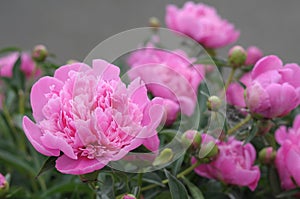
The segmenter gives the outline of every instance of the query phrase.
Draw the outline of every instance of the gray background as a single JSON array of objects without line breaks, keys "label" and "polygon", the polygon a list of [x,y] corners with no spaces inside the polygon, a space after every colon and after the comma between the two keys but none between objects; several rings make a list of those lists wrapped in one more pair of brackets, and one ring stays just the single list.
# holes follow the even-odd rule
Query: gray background
[{"label": "gray background", "polygon": [[[117,33],[133,28],[147,26],[148,19],[153,16],[158,17],[164,24],[165,7],[167,4],[172,3],[182,6],[185,1],[147,0],[89,0],[85,1],[81,0],[25,0],[0,0],[0,48],[8,46],[18,46],[24,49],[30,49],[36,44],[45,44],[51,52],[55,53],[59,62],[63,63],[67,60],[72,59],[83,60],[88,53],[99,43],[103,40]],[[299,38],[300,34],[300,1],[294,0],[281,1],[277,0],[203,0],[203,2],[216,7],[220,15],[233,23],[241,32],[241,36],[237,43],[246,47],[249,45],[257,45],[267,54],[275,54],[282,58],[285,62],[300,62],[299,54],[300,54]],[[224,48],[219,52],[224,56],[228,48]]]}]

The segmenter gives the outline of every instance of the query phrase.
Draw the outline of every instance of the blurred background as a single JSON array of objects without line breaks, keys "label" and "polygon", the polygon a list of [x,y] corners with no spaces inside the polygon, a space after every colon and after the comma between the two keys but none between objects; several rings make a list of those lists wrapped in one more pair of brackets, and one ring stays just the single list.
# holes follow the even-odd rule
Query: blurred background
[{"label": "blurred background", "polygon": [[[66,0],[62,1],[54,0],[28,0],[24,1],[14,0],[0,0],[0,48],[11,46],[16,46],[26,49],[30,49],[37,44],[44,44],[48,47],[49,51],[55,53],[59,62],[62,63],[70,59],[83,60],[88,53],[99,43],[110,36],[129,29],[147,26],[149,18],[153,16],[158,17],[164,27],[165,6],[170,3],[182,6],[184,1],[177,0],[173,1],[167,0],[92,0],[85,1],[79,0]],[[236,28],[241,31],[241,36],[237,43],[246,47],[250,45],[255,45],[261,48],[265,54],[275,54],[282,58],[285,62],[300,62],[300,38],[300,14],[299,10],[300,6],[300,1],[294,0],[285,1],[263,0],[251,0],[246,1],[234,0],[204,0],[200,2],[215,6],[221,16],[226,19],[235,24]],[[230,47],[220,50],[221,55],[226,56],[226,51]]]}]

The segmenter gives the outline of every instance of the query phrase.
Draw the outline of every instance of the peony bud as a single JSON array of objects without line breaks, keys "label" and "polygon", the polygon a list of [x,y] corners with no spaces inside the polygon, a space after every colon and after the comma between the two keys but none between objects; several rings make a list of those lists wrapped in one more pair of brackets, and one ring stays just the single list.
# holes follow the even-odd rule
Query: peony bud
[{"label": "peony bud", "polygon": [[169,163],[172,159],[174,155],[173,151],[171,151],[173,150],[169,148],[165,148],[165,149],[161,151],[161,152],[155,159],[153,163],[153,166],[157,166],[162,165]]},{"label": "peony bud", "polygon": [[200,150],[198,156],[200,159],[205,158],[212,158],[216,156],[217,155],[218,155],[219,150],[217,145],[212,141],[211,141],[207,143],[202,145]]},{"label": "peony bud", "polygon": [[71,59],[66,62],[67,64],[80,63],[80,61],[73,59]]},{"label": "peony bud", "polygon": [[207,101],[207,104],[208,110],[213,111],[218,111],[221,106],[222,102],[220,98],[216,96],[210,96]]},{"label": "peony bud", "polygon": [[0,173],[0,196],[6,195],[5,194],[8,190],[9,189],[9,185],[5,177]]},{"label": "peony bud", "polygon": [[199,148],[200,145],[202,140],[201,133],[195,130],[189,130],[187,131],[183,134],[181,138],[181,142],[182,142],[184,146],[188,147],[192,145],[193,148],[195,149]]},{"label": "peony bud", "polygon": [[244,48],[240,46],[235,46],[233,47],[229,50],[228,59],[230,65],[234,67],[239,67],[243,65],[244,65],[245,62],[247,57],[247,54]]},{"label": "peony bud", "polygon": [[260,49],[255,46],[251,46],[247,48],[247,57],[245,63],[246,66],[253,65],[261,58],[263,57],[263,53]]},{"label": "peony bud", "polygon": [[149,20],[149,26],[153,28],[155,30],[157,30],[161,25],[160,24],[160,20],[159,22],[158,18],[154,17],[151,17]]},{"label": "peony bud", "polygon": [[123,195],[121,199],[136,199],[136,197],[134,195],[130,194],[126,194],[124,195]]},{"label": "peony bud", "polygon": [[266,147],[268,148],[263,148],[259,153],[259,161],[264,164],[272,164],[275,159],[276,155],[276,151],[271,147]]},{"label": "peony bud", "polygon": [[37,45],[36,47],[35,45],[33,52],[32,51],[32,56],[33,60],[38,61],[36,62],[41,62],[45,60],[48,55],[48,53],[47,48],[43,45]]}]

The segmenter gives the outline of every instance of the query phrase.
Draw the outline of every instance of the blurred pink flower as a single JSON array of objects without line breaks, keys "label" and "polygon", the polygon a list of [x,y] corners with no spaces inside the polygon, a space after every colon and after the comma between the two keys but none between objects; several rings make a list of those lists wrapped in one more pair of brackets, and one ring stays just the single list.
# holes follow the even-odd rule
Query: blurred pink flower
[{"label": "blurred pink flower", "polygon": [[[219,154],[211,162],[206,164],[202,164],[194,170],[196,173],[201,176],[214,179],[219,180],[227,184],[242,186],[248,186],[253,192],[257,186],[258,182],[260,178],[260,171],[258,166],[253,166],[256,158],[256,152],[254,147],[249,143],[244,145],[244,143],[235,139],[234,137],[230,137],[226,142],[215,140],[216,145],[217,144],[219,150]],[[215,139],[208,135],[207,135],[206,136],[207,142]],[[192,161],[194,164],[197,160],[193,157]]]},{"label": "blurred pink flower", "polygon": [[[12,77],[13,73],[13,69],[14,65],[18,58],[20,54],[17,52],[13,52],[15,53],[11,53],[5,56],[0,58],[0,76],[5,77]],[[35,72],[34,76],[38,76],[41,72],[41,71],[36,69],[36,65],[34,61],[32,59],[29,53],[22,53],[21,56],[21,64],[20,68],[23,73],[24,71],[25,76],[28,78],[30,78]]]},{"label": "blurred pink flower", "polygon": [[93,60],[93,68],[81,63],[76,63],[63,66],[55,71],[54,77],[43,77],[34,84],[31,91],[31,104],[36,125],[27,117],[23,117],[23,126],[26,136],[37,151],[47,156],[58,156],[56,163],[56,167],[60,172],[70,174],[83,174],[92,172],[100,169],[112,161],[118,160],[125,156],[128,152],[138,147],[143,144],[149,149],[153,151],[157,150],[159,146],[159,140],[157,134],[156,129],[160,122],[164,111],[162,106],[163,102],[161,98],[154,98],[151,102],[148,98],[146,88],[139,78],[135,79],[128,87],[120,80],[119,73],[119,68],[102,60]]},{"label": "blurred pink flower", "polygon": [[254,65],[259,59],[263,57],[263,52],[258,47],[254,46],[251,46],[247,48],[247,57],[245,63],[246,66],[250,65]]},{"label": "blurred pink flower", "polygon": [[286,115],[292,110],[298,106],[300,102],[300,69],[299,65],[293,63],[283,66],[282,62],[277,56],[271,55],[263,58],[257,61],[251,73],[251,78],[252,80],[250,84],[247,88],[246,103],[251,113],[257,116],[267,118],[281,117]]},{"label": "blurred pink flower", "polygon": [[[244,97],[245,90],[238,82],[234,82],[229,85],[227,90],[226,91],[226,99],[228,104],[242,108],[246,107],[246,105]],[[251,82],[251,73],[245,73],[240,79],[239,81],[242,83],[247,87]]]},{"label": "blurred pink flower", "polygon": [[165,19],[167,27],[171,29],[182,33],[192,38],[197,41],[201,44],[208,48],[218,48],[234,43],[238,38],[240,34],[239,31],[235,30],[234,25],[225,20],[220,17],[214,8],[201,3],[196,4],[193,2],[186,2],[181,10],[174,5],[168,5],[166,9],[166,15]]},{"label": "blurred pink flower", "polygon": [[0,189],[1,189],[5,187],[6,187],[7,183],[6,179],[0,172]]},{"label": "blurred pink flower", "polygon": [[299,146],[300,140],[300,115],[298,115],[294,121],[293,127],[288,129],[284,126],[281,126],[275,133],[275,138],[277,142],[281,145],[277,152],[275,162],[276,167],[278,171],[282,188],[286,190],[292,189],[300,186],[300,144]]},{"label": "blurred pink flower", "polygon": [[205,71],[203,65],[191,65],[196,60],[193,58],[189,58],[185,52],[179,50],[175,51],[165,51],[160,49],[154,48],[150,45],[147,47],[133,52],[128,59],[128,64],[131,68],[128,73],[131,79],[139,77],[143,80],[151,93],[155,96],[171,100],[178,104],[183,113],[184,114],[189,116],[193,114],[197,101],[197,93],[198,87],[204,77]]},{"label": "blurred pink flower", "polygon": [[167,99],[163,99],[163,103],[165,110],[165,121],[166,119],[165,123],[166,125],[170,125],[174,123],[173,122],[176,120],[179,110],[180,110],[179,105],[175,102],[171,100]]}]

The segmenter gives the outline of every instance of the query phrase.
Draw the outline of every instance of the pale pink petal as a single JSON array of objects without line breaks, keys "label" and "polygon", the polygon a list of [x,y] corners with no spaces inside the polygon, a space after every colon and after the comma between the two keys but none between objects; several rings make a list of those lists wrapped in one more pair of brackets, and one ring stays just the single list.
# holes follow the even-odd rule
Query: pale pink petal
[{"label": "pale pink petal", "polygon": [[63,87],[63,83],[55,78],[51,77],[44,77],[40,79],[32,86],[30,97],[31,105],[34,117],[37,122],[42,120],[44,117],[42,110],[48,101],[46,94],[51,92],[52,90],[55,92],[59,93],[59,90]]},{"label": "pale pink petal", "polygon": [[63,82],[65,82],[69,77],[69,73],[70,71],[74,71],[78,72],[81,71],[85,71],[91,68],[87,65],[83,63],[73,63],[71,64],[65,65],[60,67],[56,70],[54,74],[54,78],[56,78]]},{"label": "pale pink petal", "polygon": [[101,76],[103,80],[107,81],[112,80],[118,80],[120,79],[119,74],[120,76],[120,69],[109,63],[103,60],[97,59],[98,60],[93,60],[93,69],[95,73],[96,74]]},{"label": "pale pink petal", "polygon": [[38,126],[31,121],[26,115],[23,119],[23,128],[26,135],[28,139],[36,150],[42,154],[46,156],[59,156],[60,152],[59,150],[55,149],[48,148],[43,145],[41,139],[42,134],[41,131]]},{"label": "pale pink petal", "polygon": [[72,159],[65,155],[61,155],[56,161],[56,169],[61,172],[64,173],[68,174],[79,175],[93,172],[94,171],[99,170],[105,166],[108,162],[106,161],[101,162],[95,159],[89,159],[85,157],[81,157],[76,160]]}]

